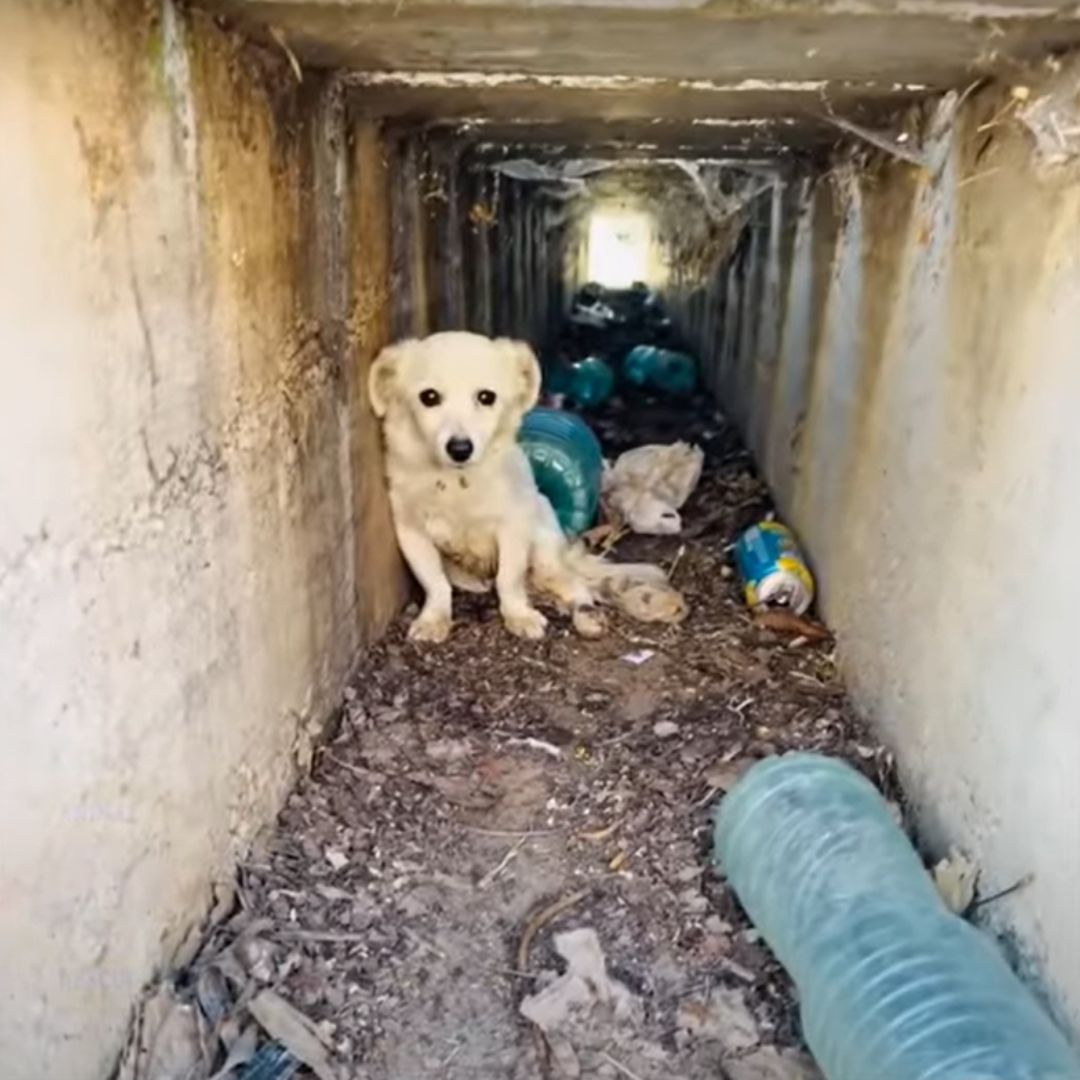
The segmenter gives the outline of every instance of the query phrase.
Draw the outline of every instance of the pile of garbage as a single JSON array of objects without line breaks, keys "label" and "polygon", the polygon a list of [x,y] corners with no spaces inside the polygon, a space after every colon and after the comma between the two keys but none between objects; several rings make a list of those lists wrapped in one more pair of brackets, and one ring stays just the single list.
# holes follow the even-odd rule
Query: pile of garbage
[{"label": "pile of garbage", "polygon": [[[540,489],[551,502],[563,528],[569,536],[583,536],[609,550],[627,533],[652,536],[677,536],[683,531],[681,510],[698,486],[704,465],[703,448],[682,440],[633,446],[611,461],[602,457],[600,445],[585,418],[569,409],[599,418],[633,399],[688,406],[700,388],[697,360],[689,352],[672,347],[672,324],[656,294],[641,282],[626,290],[612,290],[593,283],[583,286],[574,297],[565,331],[544,366],[545,404],[525,418],[521,439]],[[802,619],[814,600],[815,582],[792,531],[778,522],[766,519],[743,531],[734,549],[746,603],[760,619],[787,619],[784,629],[813,634],[813,626]]]},{"label": "pile of garbage", "polygon": [[581,287],[573,299],[569,319],[570,325],[575,328],[597,330],[607,333],[617,331],[639,339],[658,340],[666,338],[672,332],[672,324],[656,294],[641,282],[635,282],[629,289],[619,290],[609,289],[595,283],[589,283]]},{"label": "pile of garbage", "polygon": [[672,323],[657,295],[641,282],[625,290],[613,290],[590,282],[576,293],[563,331],[545,362],[545,389],[551,401],[559,407],[564,403],[587,410],[603,407],[615,393],[631,389],[680,397],[691,397],[698,386],[697,364],[690,354],[673,347],[676,343]]},{"label": "pile of garbage", "polygon": [[573,537],[587,532],[601,511],[601,526],[620,535],[628,531],[651,535],[677,535],[682,529],[679,511],[697,486],[705,459],[701,448],[681,441],[671,445],[653,444],[636,447],[612,462],[599,457],[599,445],[585,420],[568,410],[592,413],[615,407],[626,397],[661,397],[689,402],[699,386],[698,365],[691,353],[668,347],[673,337],[672,323],[657,295],[641,282],[621,291],[589,283],[576,293],[563,334],[544,360],[545,405],[526,417],[521,437],[541,490],[552,502],[563,528]]}]

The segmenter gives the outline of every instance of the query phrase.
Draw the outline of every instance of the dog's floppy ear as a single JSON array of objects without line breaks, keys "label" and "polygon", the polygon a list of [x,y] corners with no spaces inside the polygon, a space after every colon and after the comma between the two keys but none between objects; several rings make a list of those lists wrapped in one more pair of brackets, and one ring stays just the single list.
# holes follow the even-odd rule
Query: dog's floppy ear
[{"label": "dog's floppy ear", "polygon": [[526,342],[507,339],[502,339],[499,344],[516,365],[521,387],[519,401],[521,409],[525,412],[533,408],[539,399],[541,384],[541,369],[536,356],[532,349]]},{"label": "dog's floppy ear", "polygon": [[405,354],[408,341],[383,348],[369,369],[368,384],[369,397],[372,410],[377,418],[381,419],[385,417],[393,393],[397,365]]}]

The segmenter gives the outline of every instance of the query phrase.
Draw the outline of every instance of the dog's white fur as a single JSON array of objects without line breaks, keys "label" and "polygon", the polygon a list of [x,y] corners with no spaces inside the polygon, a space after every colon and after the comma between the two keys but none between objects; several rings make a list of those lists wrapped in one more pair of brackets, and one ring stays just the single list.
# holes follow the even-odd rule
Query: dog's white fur
[{"label": "dog's white fur", "polygon": [[[572,613],[576,629],[585,636],[597,636],[604,628],[594,606],[599,600],[611,600],[639,618],[676,621],[686,607],[657,566],[609,564],[566,541],[550,503],[538,491],[528,460],[516,440],[522,416],[538,402],[541,374],[536,357],[525,343],[451,331],[390,346],[375,360],[368,379],[372,410],[382,422],[387,453],[386,467],[395,528],[401,551],[425,593],[425,602],[409,633],[417,641],[444,641],[450,632],[452,587],[485,592],[494,580],[504,623],[511,632],[525,638],[542,638],[548,620],[531,604],[529,583]],[[455,460],[450,444],[461,458],[465,440],[472,445],[468,460]]]}]

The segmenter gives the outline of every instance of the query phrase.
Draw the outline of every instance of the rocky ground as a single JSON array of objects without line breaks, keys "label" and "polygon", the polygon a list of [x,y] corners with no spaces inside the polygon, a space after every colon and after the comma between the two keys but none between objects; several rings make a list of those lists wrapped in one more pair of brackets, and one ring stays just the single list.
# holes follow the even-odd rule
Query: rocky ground
[{"label": "rocky ground", "polygon": [[170,993],[194,1014],[203,1047],[203,1077],[222,1067],[228,1045],[241,1065],[218,1075],[266,1080],[294,1075],[300,1055],[322,1078],[486,1080],[571,1076],[639,1080],[806,1080],[817,1075],[801,1050],[792,987],[710,864],[710,810],[749,765],[768,755],[804,748],[846,758],[897,799],[891,761],[854,717],[835,670],[831,642],[758,625],[743,605],[729,549],[739,531],[769,511],[768,495],[727,425],[704,404],[692,413],[644,404],[613,409],[595,424],[611,453],[644,442],[691,438],[707,451],[706,473],[685,512],[682,537],[627,539],[614,556],[661,561],[690,602],[690,616],[679,626],[655,627],[615,620],[606,638],[583,642],[557,616],[543,643],[520,642],[502,630],[493,597],[461,598],[451,642],[433,649],[406,642],[407,616],[367,655],[351,687],[340,726],[316,754],[313,772],[299,783],[265,845],[240,869],[237,909],[211,932],[194,964]]}]

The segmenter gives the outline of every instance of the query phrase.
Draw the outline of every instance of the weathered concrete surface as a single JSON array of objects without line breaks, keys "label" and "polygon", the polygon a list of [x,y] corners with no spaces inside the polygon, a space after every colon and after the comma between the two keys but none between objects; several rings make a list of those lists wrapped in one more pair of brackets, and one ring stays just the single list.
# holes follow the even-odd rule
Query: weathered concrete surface
[{"label": "weathered concrete surface", "polygon": [[351,368],[354,378],[356,407],[351,410],[354,488],[353,513],[357,546],[356,564],[360,571],[360,629],[370,635],[383,627],[401,607],[406,590],[405,572],[393,533],[392,519],[383,476],[383,444],[378,425],[372,423],[368,392],[368,370],[379,352],[390,339],[390,276],[393,224],[389,210],[391,178],[384,137],[378,124],[352,121],[349,128],[353,151],[350,175],[349,253],[352,266],[352,308],[350,323],[355,354]]},{"label": "weathered concrete surface", "polygon": [[844,84],[829,86],[823,82],[780,81],[776,82],[629,78],[541,78],[478,76],[474,73],[407,73],[361,72],[346,76],[355,108],[371,116],[445,124],[465,120],[489,139],[528,141],[533,127],[547,136],[547,141],[581,145],[631,139],[672,144],[696,142],[702,149],[767,144],[777,152],[835,144],[842,134],[830,120],[822,93],[827,91],[829,108],[872,125],[882,116],[926,95],[925,87],[903,83]]},{"label": "weathered concrete surface", "polygon": [[207,905],[212,883],[231,880],[231,860],[275,809],[319,725],[333,708],[364,631],[379,625],[400,593],[388,557],[377,580],[359,560],[393,541],[357,540],[356,517],[378,504],[377,457],[357,454],[357,433],[370,431],[341,320],[348,305],[338,238],[318,218],[315,191],[344,197],[348,158],[332,102],[310,78],[299,92],[282,57],[260,58],[198,16],[189,22],[170,5],[8,3],[0,11],[0,124],[5,136],[0,176],[0,319],[5,390],[0,403],[0,701],[0,828],[0,957],[0,1057],[9,1080],[102,1080],[116,1056],[136,993]]},{"label": "weathered concrete surface", "polygon": [[983,866],[983,892],[992,893],[1032,873],[1033,883],[985,912],[1000,927],[1014,933],[1021,954],[1043,978],[1058,1011],[1080,1035],[1080,792],[1075,781],[1080,755],[1080,686],[1074,677],[1076,586],[1070,575],[1080,512],[1077,339],[1080,334],[1080,165],[1044,168],[1004,91],[989,90],[968,101],[953,132],[931,147],[929,171],[894,162],[844,169],[789,198],[783,226],[788,243],[758,248],[759,280],[779,258],[787,288],[781,303],[755,302],[760,325],[780,321],[782,337],[740,351],[730,291],[721,338],[704,342],[719,384],[752,438],[785,512],[802,534],[821,584],[825,614],[839,632],[842,662],[858,699],[894,745],[931,848],[960,844]]},{"label": "weathered concrete surface", "polygon": [[710,3],[628,2],[534,4],[520,0],[402,4],[385,0],[217,0],[214,7],[233,14],[249,27],[278,26],[298,55],[314,65],[346,69],[394,71],[466,71],[737,80],[741,79],[923,83],[942,88],[971,80],[973,70],[1003,57],[1030,57],[1076,39],[1075,23],[1054,17],[1061,5],[993,2],[973,3],[778,3],[719,0]]}]

